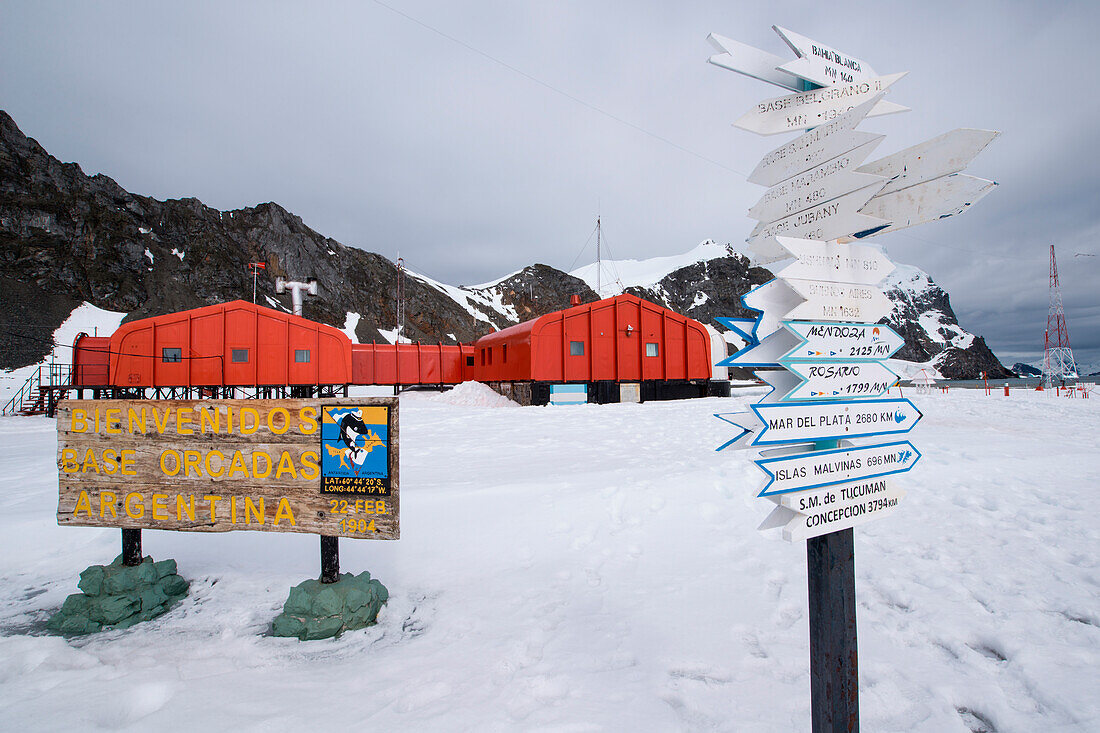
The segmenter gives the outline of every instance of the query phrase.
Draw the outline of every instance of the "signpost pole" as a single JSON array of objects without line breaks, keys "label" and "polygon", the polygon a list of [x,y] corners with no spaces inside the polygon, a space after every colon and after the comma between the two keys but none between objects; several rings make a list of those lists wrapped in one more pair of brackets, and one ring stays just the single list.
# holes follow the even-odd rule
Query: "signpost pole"
[{"label": "signpost pole", "polygon": [[[854,556],[854,532],[852,527],[807,539],[808,612],[809,620],[811,693],[811,717],[813,733],[859,733],[858,701],[858,667]],[[838,448],[840,441],[820,441],[815,443],[815,451]]]},{"label": "signpost pole", "polygon": [[141,529],[122,528],[122,557],[123,565],[128,566],[133,566],[140,565],[142,561]]},{"label": "signpost pole", "polygon": [[339,568],[339,538],[336,536],[320,535],[321,573],[320,579],[322,583],[334,583],[338,581],[340,573]]},{"label": "signpost pole", "polygon": [[812,731],[818,733],[846,732],[855,733],[859,730],[856,608],[854,562],[854,530],[850,528],[807,539],[808,598],[810,643],[811,711]]}]

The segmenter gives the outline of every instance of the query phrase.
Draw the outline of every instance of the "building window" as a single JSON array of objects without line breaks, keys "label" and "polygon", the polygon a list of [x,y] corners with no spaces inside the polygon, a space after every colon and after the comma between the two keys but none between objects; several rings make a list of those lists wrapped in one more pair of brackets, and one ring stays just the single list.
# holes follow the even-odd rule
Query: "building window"
[{"label": "building window", "polygon": [[648,357],[657,357],[659,354],[659,348],[658,343],[654,342],[649,342],[645,344],[645,355]]},{"label": "building window", "polygon": [[584,356],[584,341],[570,341],[570,355],[575,356]]},{"label": "building window", "polygon": [[502,345],[502,362],[505,363],[507,362],[507,344],[503,344],[505,345]]},{"label": "building window", "polygon": [[487,348],[488,360],[488,365],[492,366],[493,362],[493,350],[492,346]]},{"label": "building window", "polygon": [[472,356],[467,356],[466,359],[466,365],[470,367],[475,366],[475,358]]},{"label": "building window", "polygon": [[231,358],[232,363],[248,363],[248,349],[232,349]]},{"label": "building window", "polygon": [[310,350],[306,349],[296,349],[295,352],[295,356],[294,361],[297,363],[310,363]]},{"label": "building window", "polygon": [[182,361],[182,353],[181,348],[162,348],[162,362],[169,363],[176,363]]}]

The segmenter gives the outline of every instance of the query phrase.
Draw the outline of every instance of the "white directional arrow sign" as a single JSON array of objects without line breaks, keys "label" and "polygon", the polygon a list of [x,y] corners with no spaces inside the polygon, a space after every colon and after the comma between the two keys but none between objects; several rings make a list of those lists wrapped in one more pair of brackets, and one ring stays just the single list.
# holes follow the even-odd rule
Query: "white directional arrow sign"
[{"label": "white directional arrow sign", "polygon": [[785,369],[753,372],[756,377],[772,387],[772,390],[755,404],[770,404],[782,402],[783,398],[801,383],[802,379]]},{"label": "white directional arrow sign", "polygon": [[859,213],[861,207],[865,207],[882,185],[881,181],[785,218],[766,224],[762,223],[755,228],[748,241],[753,261],[758,264],[768,264],[791,256],[774,239],[776,235],[808,239],[827,240],[840,238],[859,232],[886,226],[889,222]]},{"label": "white directional arrow sign", "polygon": [[857,238],[876,235],[942,219],[959,214],[988,194],[997,184],[992,181],[963,174],[953,174],[902,189],[893,193],[877,196],[865,205],[861,211],[867,215],[892,222],[887,226],[856,233]]},{"label": "white directional arrow sign", "polygon": [[784,397],[782,401],[855,399],[881,396],[899,381],[898,375],[878,361],[844,363],[830,362],[792,362],[784,366],[804,381]]},{"label": "white directional arrow sign", "polygon": [[787,60],[783,58],[737,41],[715,34],[710,34],[707,39],[715,49],[721,52],[708,58],[709,63],[795,92],[801,92],[814,88],[814,84],[779,69]]},{"label": "white directional arrow sign", "polygon": [[893,513],[906,495],[904,491],[887,485],[883,491],[840,506],[825,505],[816,510],[808,510],[804,513],[799,512],[784,526],[783,536],[785,540],[794,542],[857,526]]},{"label": "white directional arrow sign", "polygon": [[750,217],[759,221],[772,221],[797,213],[817,204],[823,203],[843,195],[878,183],[885,184],[886,178],[855,172],[857,168],[878,144],[878,140],[873,140],[782,182],[768,190],[748,212]]},{"label": "white directional arrow sign", "polygon": [[888,182],[880,194],[885,195],[924,182],[964,170],[971,160],[1001,133],[995,131],[965,128],[960,128],[865,165],[859,168],[859,172],[887,177]]},{"label": "white directional arrow sign", "polygon": [[776,237],[778,243],[796,257],[796,261],[778,272],[777,276],[784,279],[808,279],[871,285],[877,284],[896,269],[896,265],[886,257],[878,247],[871,245],[847,244],[781,237]]},{"label": "white directional arrow sign", "polygon": [[753,368],[758,367],[779,366],[779,359],[798,345],[800,341],[799,337],[787,330],[780,328],[763,339],[757,344],[741,350],[719,362],[716,366],[723,367],[735,366]]},{"label": "white directional arrow sign", "polygon": [[784,364],[794,361],[815,361],[836,360],[851,361],[887,359],[905,344],[903,338],[888,326],[868,323],[842,323],[795,321],[782,321],[783,327],[800,338],[800,343],[779,359]]},{"label": "white directional arrow sign", "polygon": [[810,491],[788,493],[769,497],[775,503],[798,513],[807,514],[827,509],[835,509],[853,505],[871,498],[882,498],[884,495],[902,493],[894,484],[891,478],[879,477],[873,479],[846,483]]},{"label": "white directional arrow sign", "polygon": [[757,422],[744,421],[738,424],[754,433],[751,446],[761,446],[814,441],[821,441],[908,433],[923,416],[912,402],[906,399],[871,399],[862,401],[825,401],[808,404],[776,403],[750,405]]},{"label": "white directional arrow sign", "polygon": [[783,279],[806,302],[787,312],[782,318],[792,320],[813,320],[867,322],[874,323],[893,311],[893,304],[880,290],[872,286],[842,283],[833,283],[813,280]]},{"label": "white directional arrow sign", "polygon": [[[759,103],[735,122],[734,126],[763,135],[769,135],[815,127],[831,121],[858,105],[871,99],[903,77],[907,71],[889,75],[765,100]],[[881,100],[866,116],[875,116],[908,110],[908,108]]]},{"label": "white directional arrow sign", "polygon": [[762,312],[754,335],[760,340],[780,329],[780,320],[790,311],[805,300],[784,281],[779,279],[774,279],[751,290],[742,297],[742,302],[747,309]]},{"label": "white directional arrow sign", "polygon": [[832,485],[875,478],[909,471],[920,458],[920,453],[909,441],[903,441],[873,446],[845,448],[755,460],[756,464],[769,475],[770,479],[758,496],[768,496],[797,491],[821,488]]},{"label": "white directional arrow sign", "polygon": [[866,62],[789,30],[778,26],[773,26],[773,30],[782,38],[796,55],[800,64],[794,63],[795,68],[806,70],[809,75],[796,74],[802,78],[824,86],[832,86],[840,83],[876,77],[877,73]]},{"label": "white directional arrow sign", "polygon": [[856,131],[856,127],[884,95],[880,94],[865,102],[858,105],[834,120],[811,130],[768,153],[749,176],[748,181],[759,185],[770,186],[863,145],[880,142],[886,136]]}]

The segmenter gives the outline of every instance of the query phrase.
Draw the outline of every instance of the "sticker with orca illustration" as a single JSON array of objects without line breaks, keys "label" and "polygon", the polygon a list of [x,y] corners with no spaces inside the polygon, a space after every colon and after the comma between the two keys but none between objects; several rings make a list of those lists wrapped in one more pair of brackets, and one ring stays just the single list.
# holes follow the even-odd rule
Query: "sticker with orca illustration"
[{"label": "sticker with orca illustration", "polygon": [[385,406],[357,406],[336,405],[323,407],[321,427],[321,493],[366,496],[389,496],[391,488],[389,466],[389,408]]}]

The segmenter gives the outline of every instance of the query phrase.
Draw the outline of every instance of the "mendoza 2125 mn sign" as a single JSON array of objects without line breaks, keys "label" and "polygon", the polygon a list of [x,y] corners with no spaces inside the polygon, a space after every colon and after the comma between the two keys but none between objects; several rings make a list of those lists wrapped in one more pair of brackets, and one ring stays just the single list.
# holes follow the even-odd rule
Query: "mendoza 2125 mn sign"
[{"label": "mendoza 2125 mn sign", "polygon": [[310,533],[354,538],[391,539],[399,538],[399,505],[398,406],[396,398],[368,398],[356,400],[334,399],[157,401],[95,400],[62,402],[57,417],[59,486],[58,523],[65,525],[201,531],[253,530]]}]

